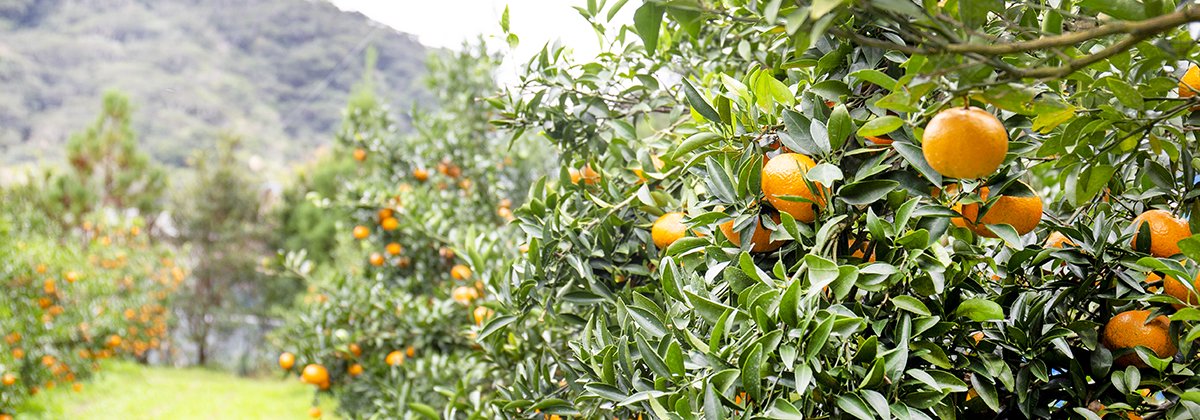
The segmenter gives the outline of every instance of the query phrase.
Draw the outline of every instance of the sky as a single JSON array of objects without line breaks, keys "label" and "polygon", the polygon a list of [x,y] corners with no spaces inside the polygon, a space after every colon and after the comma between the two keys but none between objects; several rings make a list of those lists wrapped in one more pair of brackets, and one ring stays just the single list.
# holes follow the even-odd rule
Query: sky
[{"label": "sky", "polygon": [[[499,21],[506,5],[510,7],[510,29],[520,37],[520,45],[512,55],[522,61],[538,52],[545,43],[557,39],[573,48],[577,56],[593,57],[599,49],[593,30],[572,6],[586,4],[585,0],[332,0],[333,4],[343,10],[360,12],[372,19],[402,32],[416,35],[421,43],[431,47],[456,48],[465,40],[475,39],[480,34],[490,37],[489,42],[504,46]],[[624,24],[630,21],[637,2],[629,2],[613,20]]]}]

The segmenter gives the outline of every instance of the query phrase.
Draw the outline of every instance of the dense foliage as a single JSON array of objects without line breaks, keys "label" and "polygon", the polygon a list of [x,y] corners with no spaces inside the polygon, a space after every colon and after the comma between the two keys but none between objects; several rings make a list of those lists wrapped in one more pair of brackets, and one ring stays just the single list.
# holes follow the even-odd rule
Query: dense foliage
[{"label": "dense foliage", "polygon": [[427,100],[417,83],[426,51],[413,37],[395,32],[356,13],[341,12],[329,2],[281,0],[242,2],[216,2],[185,0],[153,1],[12,0],[0,3],[0,33],[4,39],[0,54],[0,130],[0,163],[13,164],[63,157],[63,139],[93,116],[93,105],[107,88],[126,92],[135,105],[134,129],[142,135],[143,149],[155,159],[171,167],[183,167],[194,149],[214,146],[219,133],[226,130],[245,137],[249,151],[281,165],[300,159],[338,130],[339,110],[362,70],[361,53],[370,44],[379,51],[376,82],[389,101],[406,106]]},{"label": "dense foliage", "polygon": [[[358,206],[357,220],[370,220],[400,181],[404,238],[446,238],[440,244],[490,243],[487,259],[467,258],[483,282],[460,301],[486,300],[474,327],[465,322],[401,324],[397,319],[429,319],[428,311],[449,306],[444,259],[414,280],[379,267],[337,276],[295,331],[304,380],[339,394],[350,416],[464,417],[847,418],[1200,418],[1196,258],[1200,258],[1197,125],[1200,106],[1200,47],[1187,28],[1200,22],[1200,5],[1192,1],[978,1],[590,0],[578,8],[607,50],[591,60],[577,60],[564,45],[548,45],[522,68],[515,86],[482,98],[497,112],[492,123],[519,142],[527,133],[541,136],[558,150],[561,166],[532,185],[512,224],[525,236],[516,255],[506,241],[512,225],[481,232],[477,224],[408,219],[438,206],[479,216],[469,203],[444,194],[407,198],[427,188],[408,187],[430,155],[418,152],[378,160],[378,142],[354,143],[367,167],[383,164],[385,170],[369,172],[338,203]],[[388,356],[390,380],[376,380],[380,353],[431,338],[456,367],[422,370]],[[450,106],[444,118],[465,123],[454,135],[426,130],[409,144],[418,149],[492,131],[472,128],[477,109]],[[368,223],[358,235],[375,252],[392,236]],[[624,6],[637,8],[628,27],[608,23]],[[372,382],[355,378],[360,349]],[[446,371],[461,379],[452,386],[435,375]],[[463,172],[491,166],[460,164]],[[309,372],[308,362],[332,367]]]},{"label": "dense foliage", "polygon": [[315,189],[307,194],[310,203],[336,222],[339,245],[332,253],[332,262],[309,261],[302,252],[289,253],[279,260],[287,275],[304,277],[312,286],[303,313],[278,333],[287,352],[280,364],[321,389],[337,393],[342,411],[355,416],[370,415],[392,418],[421,413],[434,417],[491,416],[498,412],[491,404],[493,375],[473,340],[473,330],[491,315],[486,285],[506,273],[507,264],[517,253],[517,227],[508,224],[513,206],[532,181],[531,170],[546,164],[526,140],[511,141],[488,124],[495,115],[477,99],[497,90],[494,80],[496,61],[479,45],[452,55],[434,55],[429,58],[428,90],[437,98],[437,111],[415,109],[412,115],[414,134],[400,134],[388,109],[367,89],[359,89],[349,103],[335,153],[355,159],[357,168],[341,177],[332,197]]},{"label": "dense foliage", "polygon": [[171,253],[144,233],[145,222],[140,219],[116,218],[95,214],[66,229],[40,211],[41,193],[37,185],[0,190],[0,283],[5,291],[0,297],[0,332],[4,333],[0,347],[0,415],[17,413],[25,399],[41,390],[57,386],[82,387],[80,381],[99,367],[98,360],[113,357],[129,357],[143,361],[167,342],[168,318],[173,292],[185,278],[185,271],[175,264]]}]

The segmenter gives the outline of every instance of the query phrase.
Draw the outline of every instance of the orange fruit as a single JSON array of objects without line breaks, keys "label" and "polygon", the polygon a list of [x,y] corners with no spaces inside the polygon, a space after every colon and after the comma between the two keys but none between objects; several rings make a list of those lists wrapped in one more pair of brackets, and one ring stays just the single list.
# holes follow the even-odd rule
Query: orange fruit
[{"label": "orange fruit", "polygon": [[294,366],[295,362],[295,355],[289,352],[285,352],[280,354],[278,361],[280,367],[285,370],[290,370]]},{"label": "orange fruit", "polygon": [[11,354],[14,359],[23,359],[25,355],[25,351],[21,348],[17,348],[12,350]]},{"label": "orange fruit", "polygon": [[653,224],[651,228],[651,234],[653,243],[660,249],[665,249],[673,243],[687,234],[687,226],[682,222],[684,215],[682,212],[668,212],[659,217]]},{"label": "orange fruit", "polygon": [[367,227],[359,225],[353,229],[353,238],[361,240],[366,238],[370,235],[370,231]]},{"label": "orange fruit", "polygon": [[[1035,196],[1002,195],[994,201],[983,216],[979,217],[980,203],[964,204],[961,212],[967,222],[976,233],[985,237],[996,238],[995,234],[984,225],[1007,224],[1012,226],[1021,236],[1035,229],[1043,216],[1043,205],[1041,199]],[[989,187],[982,187],[979,191],[980,196],[984,201],[988,200],[989,192]]]},{"label": "orange fruit", "polygon": [[320,418],[322,415],[322,410],[318,407],[311,407],[308,412],[308,415],[312,418]]},{"label": "orange fruit", "polygon": [[386,219],[393,217],[394,212],[393,209],[387,208],[383,208],[378,210],[377,214],[378,218],[381,222]]},{"label": "orange fruit", "polygon": [[78,272],[73,271],[69,271],[65,274],[65,278],[69,283],[73,283],[78,280],[79,276]]},{"label": "orange fruit", "polygon": [[369,257],[369,263],[374,266],[382,266],[385,261],[384,257],[378,253],[372,253]]},{"label": "orange fruit", "polygon": [[114,348],[120,346],[122,342],[122,338],[117,335],[110,335],[106,341],[106,345],[111,348]]},{"label": "orange fruit", "polygon": [[402,364],[404,360],[404,355],[401,351],[397,350],[389,353],[385,358],[385,362],[390,366],[396,366]]},{"label": "orange fruit", "polygon": [[856,249],[851,253],[852,257],[866,260],[868,262],[876,262],[876,257],[873,251],[871,255],[867,256],[865,252],[870,246],[870,242],[865,241],[860,244],[856,244],[851,247]]},{"label": "orange fruit", "polygon": [[583,167],[580,171],[580,176],[583,182],[588,185],[593,185],[600,181],[600,175],[597,171],[593,170],[590,164]]},{"label": "orange fruit", "polygon": [[[1160,358],[1170,358],[1177,352],[1177,348],[1169,335],[1169,320],[1164,316],[1159,316],[1147,324],[1150,311],[1144,310],[1131,310],[1118,314],[1108,321],[1104,327],[1103,334],[1103,343],[1109,349],[1114,351],[1142,346],[1149,348]],[[1116,358],[1115,363],[1119,366],[1129,366],[1148,367],[1135,352]]]},{"label": "orange fruit", "polygon": [[877,145],[889,145],[893,143],[893,140],[886,136],[865,136],[866,139],[873,143]]},{"label": "orange fruit", "polygon": [[1181,253],[1177,242],[1191,235],[1190,227],[1186,221],[1176,218],[1166,211],[1158,209],[1145,211],[1134,219],[1132,223],[1134,236],[1132,241],[1134,249],[1138,248],[1137,237],[1143,223],[1149,224],[1150,240],[1149,248],[1150,254],[1156,257],[1169,257]]},{"label": "orange fruit", "polygon": [[422,168],[418,168],[413,170],[413,177],[419,182],[424,182],[429,179],[429,175],[428,171]]},{"label": "orange fruit", "polygon": [[77,392],[81,392],[83,388],[83,384],[79,383],[74,383],[72,386],[73,391],[79,393]]},{"label": "orange fruit", "polygon": [[[824,208],[824,203],[819,195],[823,187],[818,183],[813,183],[818,191],[812,191],[804,177],[808,170],[812,169],[816,164],[810,157],[798,153],[784,153],[766,162],[762,168],[761,177],[762,190],[766,198],[776,210],[789,214],[798,221],[805,223],[812,223],[816,217],[816,213],[813,208],[814,202],[817,207]],[[792,196],[804,198],[810,202],[784,200],[783,196]]]},{"label": "orange fruit", "polygon": [[458,280],[466,280],[472,278],[472,271],[465,265],[459,264],[452,267],[451,271],[451,275],[453,279]]},{"label": "orange fruit", "polygon": [[364,369],[362,365],[356,363],[349,366],[348,371],[349,374],[354,377],[359,376],[363,373]]},{"label": "orange fruit", "polygon": [[358,148],[353,151],[353,156],[355,160],[360,162],[365,161],[366,157],[367,159],[367,151],[361,148]]},{"label": "orange fruit", "polygon": [[[1164,293],[1174,297],[1190,305],[1198,305],[1198,298],[1180,281],[1171,276],[1166,276],[1163,285]],[[1192,287],[1200,291],[1200,274],[1192,282]],[[1149,276],[1159,277],[1157,274],[1151,273],[1146,280],[1149,282],[1158,279],[1153,279]],[[1184,305],[1178,304],[1172,305],[1177,309],[1181,309]]]},{"label": "orange fruit", "polygon": [[461,286],[454,289],[452,293],[452,297],[455,301],[465,305],[468,304],[475,299],[479,297],[478,291],[476,288],[465,286]]},{"label": "orange fruit", "polygon": [[931,167],[944,176],[952,178],[969,179],[984,177],[993,174],[1003,162],[1008,149],[1008,134],[1002,123],[993,115],[979,108],[972,107],[960,108],[956,107],[939,112],[928,123],[923,134],[922,147],[924,156]]},{"label": "orange fruit", "polygon": [[348,345],[348,349],[351,354],[356,357],[357,357],[361,356],[362,352],[361,348],[358,344],[354,343],[352,343]]},{"label": "orange fruit", "polygon": [[305,366],[302,372],[301,379],[304,383],[316,385],[328,384],[329,378],[328,372],[325,367],[318,364],[310,364]]},{"label": "orange fruit", "polygon": [[1200,90],[1200,67],[1194,64],[1192,64],[1178,83],[1178,93],[1180,98],[1190,98],[1196,95]]},{"label": "orange fruit", "polygon": [[393,242],[386,245],[386,252],[391,255],[398,255],[403,252],[403,247],[397,243]]},{"label": "orange fruit", "polygon": [[415,356],[415,349],[412,345],[406,347],[406,355],[411,358]]},{"label": "orange fruit", "polygon": [[1047,248],[1063,248],[1067,246],[1076,246],[1075,243],[1060,232],[1055,231],[1050,233],[1046,239],[1044,247]]},{"label": "orange fruit", "polygon": [[473,312],[473,318],[477,326],[478,325],[482,325],[484,321],[491,317],[495,312],[484,306],[478,306]]},{"label": "orange fruit", "polygon": [[[751,252],[758,253],[773,251],[780,248],[785,243],[782,241],[770,241],[770,237],[771,231],[767,230],[759,219],[751,240]],[[720,230],[728,240],[736,246],[741,246],[740,233],[734,230],[733,219],[719,225]],[[772,215],[772,219],[779,222],[779,215]]]},{"label": "orange fruit", "polygon": [[[8,414],[0,414],[0,420],[13,420],[12,416]],[[32,388],[30,392],[31,395],[36,395],[36,388]]]},{"label": "orange fruit", "polygon": [[10,373],[5,373],[1,379],[0,377],[0,382],[5,386],[11,386],[15,384],[17,380],[17,378],[14,374]]},{"label": "orange fruit", "polygon": [[383,229],[387,231],[391,231],[395,230],[399,228],[399,223],[397,219],[393,217],[389,217],[382,220],[380,224]]}]

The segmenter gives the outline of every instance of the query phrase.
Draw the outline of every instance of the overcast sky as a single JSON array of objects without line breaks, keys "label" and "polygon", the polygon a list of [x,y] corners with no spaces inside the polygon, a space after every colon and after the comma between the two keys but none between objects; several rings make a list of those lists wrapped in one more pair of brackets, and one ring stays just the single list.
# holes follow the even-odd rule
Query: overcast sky
[{"label": "overcast sky", "polygon": [[[510,6],[510,29],[520,37],[521,42],[516,54],[521,61],[540,50],[543,44],[556,38],[573,48],[578,55],[594,55],[598,49],[596,38],[591,28],[572,6],[586,4],[585,0],[331,0],[335,5],[344,10],[358,11],[374,20],[406,33],[416,35],[423,44],[435,47],[457,48],[464,41],[482,34],[501,45],[499,21],[506,5]],[[630,22],[637,2],[629,2],[613,22]]]}]

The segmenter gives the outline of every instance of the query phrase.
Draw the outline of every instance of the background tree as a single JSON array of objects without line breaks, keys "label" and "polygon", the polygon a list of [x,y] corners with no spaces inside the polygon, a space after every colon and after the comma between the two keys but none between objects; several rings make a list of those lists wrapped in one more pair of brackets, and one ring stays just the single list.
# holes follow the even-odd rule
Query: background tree
[{"label": "background tree", "polygon": [[197,364],[204,365],[209,362],[210,344],[215,333],[219,335],[234,315],[262,313],[268,309],[263,292],[267,287],[257,269],[260,259],[265,255],[266,233],[263,192],[239,156],[239,138],[224,135],[215,150],[199,153],[194,160],[195,178],[175,196],[175,221],[179,230],[178,241],[186,247],[193,263],[192,275],[183,290],[177,306],[186,332],[196,349]]},{"label": "background tree", "polygon": [[108,92],[104,98],[102,112],[95,122],[83,132],[73,135],[67,145],[68,172],[53,178],[48,194],[49,202],[67,222],[77,222],[81,216],[98,208],[107,208],[119,210],[135,209],[152,223],[161,209],[161,198],[166,185],[165,172],[144,153],[139,150],[137,139],[131,127],[132,107],[127,98],[116,92]]}]

